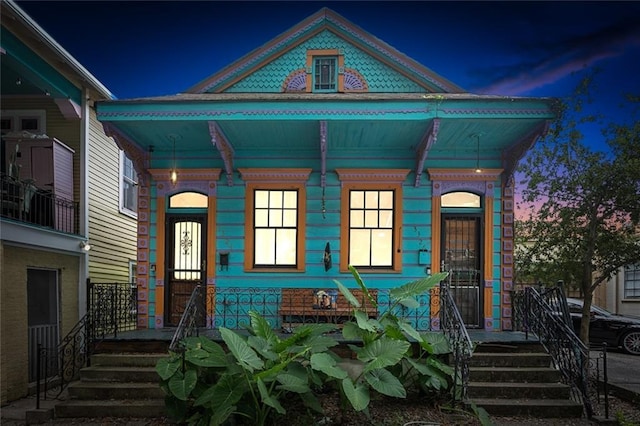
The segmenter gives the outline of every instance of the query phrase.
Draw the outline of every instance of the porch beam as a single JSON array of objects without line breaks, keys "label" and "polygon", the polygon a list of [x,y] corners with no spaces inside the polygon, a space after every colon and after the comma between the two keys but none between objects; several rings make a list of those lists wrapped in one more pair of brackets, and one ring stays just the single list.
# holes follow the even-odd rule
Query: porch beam
[{"label": "porch beam", "polygon": [[431,123],[420,144],[417,150],[417,163],[416,170],[415,187],[419,187],[420,183],[420,179],[422,174],[428,153],[432,146],[436,142],[440,124],[440,118],[434,118]]},{"label": "porch beam", "polygon": [[326,165],[327,143],[327,123],[324,119],[319,122],[320,126],[320,141],[321,163],[321,188],[325,189],[326,183]]},{"label": "porch beam", "polygon": [[144,150],[116,127],[108,122],[103,122],[102,124],[106,136],[112,137],[119,149],[124,151],[128,157],[132,160],[133,165],[138,175],[139,180],[148,184],[150,175],[148,171],[149,161],[148,152]]},{"label": "porch beam", "polygon": [[233,148],[226,137],[224,135],[218,124],[214,121],[209,121],[208,124],[212,142],[222,157],[224,163],[228,186],[233,186],[233,158],[235,153]]}]

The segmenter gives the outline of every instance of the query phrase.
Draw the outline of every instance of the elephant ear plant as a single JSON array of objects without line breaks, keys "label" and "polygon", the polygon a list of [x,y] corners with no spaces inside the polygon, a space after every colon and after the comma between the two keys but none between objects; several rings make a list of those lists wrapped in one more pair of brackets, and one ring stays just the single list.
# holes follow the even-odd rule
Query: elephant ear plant
[{"label": "elephant ear plant", "polygon": [[166,406],[172,420],[193,425],[220,425],[231,420],[232,415],[239,424],[263,425],[276,414],[285,414],[284,401],[290,402],[297,397],[308,407],[317,411],[323,411],[312,389],[322,387],[326,381],[344,379],[348,374],[336,366],[336,357],[329,349],[337,344],[336,340],[323,335],[336,329],[332,324],[306,324],[297,328],[287,339],[282,339],[274,333],[269,323],[256,312],[250,312],[251,323],[245,336],[226,328],[219,329],[227,351],[220,345],[206,337],[192,337],[185,339],[183,353],[172,353],[170,358],[159,360],[156,369],[161,378],[161,386],[166,394]]},{"label": "elephant ear plant", "polygon": [[[419,307],[416,297],[436,287],[449,273],[439,273],[432,276],[405,284],[400,287],[392,289],[389,294],[390,301],[388,309],[377,319],[369,318],[365,311],[360,309],[361,304],[348,288],[338,281],[334,280],[340,291],[354,309],[354,321],[345,323],[342,332],[344,339],[348,341],[359,341],[362,345],[349,345],[359,361],[359,373],[342,379],[341,388],[344,396],[356,411],[366,411],[370,401],[370,389],[387,396],[405,398],[409,389],[435,394],[447,390],[452,382],[453,376],[453,369],[438,357],[451,351],[444,334],[435,332],[423,333],[419,332],[401,316],[404,307],[411,309]],[[350,270],[362,292],[372,306],[378,308],[377,301],[368,290],[355,267],[349,266]],[[412,350],[417,344],[417,350]]]}]

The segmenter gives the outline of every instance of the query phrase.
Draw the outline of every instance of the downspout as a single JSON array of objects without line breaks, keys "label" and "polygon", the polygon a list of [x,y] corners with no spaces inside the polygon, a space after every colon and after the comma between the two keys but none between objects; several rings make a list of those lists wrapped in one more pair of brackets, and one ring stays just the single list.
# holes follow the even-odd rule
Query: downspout
[{"label": "downspout", "polygon": [[[80,140],[80,161],[79,168],[80,172],[79,209],[79,233],[89,239],[89,234],[88,190],[89,184],[89,156],[90,144],[89,131],[90,117],[89,100],[90,98],[88,89],[83,86],[82,93],[82,108]],[[82,250],[80,261],[78,296],[79,319],[86,313],[87,301],[87,288],[86,283],[89,276],[89,251]]]}]

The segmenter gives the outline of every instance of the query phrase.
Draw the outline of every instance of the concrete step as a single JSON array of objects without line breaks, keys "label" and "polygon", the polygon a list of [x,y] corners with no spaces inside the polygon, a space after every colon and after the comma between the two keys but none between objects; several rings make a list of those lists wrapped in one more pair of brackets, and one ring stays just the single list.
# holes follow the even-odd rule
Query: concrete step
[{"label": "concrete step", "polygon": [[69,384],[68,393],[71,399],[86,400],[98,400],[121,399],[131,400],[142,399],[163,399],[165,395],[157,382],[153,383],[130,383],[108,382],[85,382],[80,381]]},{"label": "concrete step", "polygon": [[135,367],[154,367],[160,359],[167,358],[169,357],[168,353],[154,353],[146,354],[134,353],[126,354],[104,353],[91,355],[91,366],[112,366]]},{"label": "concrete step", "polygon": [[476,352],[488,353],[486,352],[501,353],[547,353],[544,347],[538,341],[530,341],[532,342],[510,343],[481,343],[476,346],[475,351]]},{"label": "concrete step", "polygon": [[530,416],[538,418],[572,418],[581,417],[583,409],[582,405],[567,399],[504,399],[472,398],[467,403],[469,406],[472,401],[477,406],[484,408],[490,415],[501,416]]},{"label": "concrete step", "polygon": [[105,417],[138,418],[154,418],[167,416],[163,399],[135,400],[75,400],[71,399],[55,405],[55,418],[92,417],[98,418]]},{"label": "concrete step", "polygon": [[511,398],[522,399],[570,399],[570,386],[560,383],[515,383],[493,382],[468,382],[468,394],[469,398],[513,399]]},{"label": "concrete step", "polygon": [[476,382],[517,382],[540,383],[555,383],[560,382],[560,371],[547,367],[469,367],[469,374],[470,380]]},{"label": "concrete step", "polygon": [[474,352],[469,361],[469,366],[476,366],[480,367],[484,366],[507,367],[551,367],[551,357],[545,353],[506,353],[484,352]]},{"label": "concrete step", "polygon": [[83,381],[93,382],[97,381],[110,382],[159,382],[160,378],[154,367],[131,367],[109,366],[92,366],[81,369],[79,378]]}]

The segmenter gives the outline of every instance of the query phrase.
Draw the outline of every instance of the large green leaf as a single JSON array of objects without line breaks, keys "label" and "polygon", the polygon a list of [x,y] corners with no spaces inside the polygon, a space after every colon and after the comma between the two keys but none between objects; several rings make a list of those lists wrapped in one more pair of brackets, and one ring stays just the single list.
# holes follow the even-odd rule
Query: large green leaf
[{"label": "large green leaf", "polygon": [[235,404],[240,400],[247,389],[246,382],[243,381],[241,377],[236,377],[226,374],[224,374],[217,382],[215,385],[211,386],[207,389],[198,397],[194,403],[195,406],[206,406],[211,407],[212,411],[223,410],[228,406],[231,406]]},{"label": "large green leaf", "polygon": [[278,400],[274,396],[270,394],[264,382],[260,379],[258,379],[257,384],[261,398],[262,402],[267,405],[273,408],[280,414],[285,414],[286,410],[282,406]]},{"label": "large green leaf", "polygon": [[364,374],[364,378],[371,387],[378,392],[388,396],[400,398],[406,398],[406,390],[398,379],[392,373],[385,369],[376,369],[368,372]]},{"label": "large green leaf", "polygon": [[[373,322],[372,323],[365,312],[357,310],[359,311],[355,311],[355,317],[358,327],[362,329],[368,331],[375,332],[377,331],[376,326]],[[379,324],[377,321],[375,322]]]},{"label": "large green leaf", "polygon": [[304,347],[309,349],[310,353],[325,352],[330,348],[338,345],[336,339],[328,336],[320,335],[313,335],[304,340]]},{"label": "large green leaf", "polygon": [[424,293],[439,284],[442,280],[448,276],[448,272],[441,272],[425,278],[410,282],[394,289],[390,290],[390,298],[394,300],[402,300],[408,298],[413,298]]},{"label": "large green leaf", "polygon": [[318,353],[311,356],[311,367],[315,370],[321,371],[331,377],[339,379],[343,379],[347,376],[347,372],[340,368],[336,366],[336,360],[327,353]]},{"label": "large green leaf", "polygon": [[343,295],[347,301],[350,305],[358,309],[361,305],[357,298],[353,295],[349,289],[340,282],[338,280],[334,280],[334,282],[337,286],[339,290]]},{"label": "large green leaf", "polygon": [[264,338],[267,341],[271,343],[276,343],[279,339],[274,332],[272,327],[265,318],[261,316],[258,312],[252,310],[249,313],[250,318],[251,328],[253,332],[256,336]]},{"label": "large green leaf", "polygon": [[293,374],[286,373],[282,373],[277,376],[276,380],[280,383],[277,389],[282,389],[293,392],[301,394],[307,393],[311,391],[308,385],[306,377],[305,378],[301,378]]},{"label": "large green leaf", "polygon": [[220,345],[215,344],[215,346],[211,346],[206,349],[197,349],[187,350],[185,354],[185,360],[194,364],[195,365],[203,367],[226,367],[228,364],[226,354]]},{"label": "large green leaf", "polygon": [[367,408],[370,401],[369,389],[366,385],[362,384],[355,385],[350,378],[346,378],[342,380],[342,388],[346,397],[355,411],[361,411]]},{"label": "large green leaf", "polygon": [[443,332],[423,332],[421,334],[424,342],[428,343],[428,347],[424,347],[429,353],[437,355],[442,354],[446,354],[451,352],[450,344],[447,338]]},{"label": "large green leaf", "polygon": [[186,370],[185,374],[180,373],[173,375],[169,381],[168,386],[172,394],[178,399],[183,401],[187,400],[192,390],[194,389],[197,382],[197,374],[195,370]]},{"label": "large green leaf", "polygon": [[271,350],[271,346],[267,340],[263,337],[255,336],[248,336],[247,342],[251,348],[255,349],[263,357],[271,361],[277,361],[279,358],[278,354]]},{"label": "large green leaf", "polygon": [[348,268],[352,274],[356,282],[365,295],[369,301],[372,307],[377,308],[378,306],[377,299],[372,296],[365,284],[356,268],[352,265],[348,265]]},{"label": "large green leaf", "polygon": [[423,338],[421,334],[416,330],[410,324],[405,322],[400,321],[399,320],[398,325],[403,332],[407,335],[413,339],[418,342],[421,342]]},{"label": "large green leaf", "polygon": [[363,330],[359,328],[357,324],[353,322],[349,321],[344,323],[342,331],[342,335],[344,339],[348,341],[351,340],[360,340],[363,334]]},{"label": "large green leaf", "polygon": [[213,412],[210,418],[209,422],[209,426],[220,426],[224,425],[231,414],[236,410],[237,406],[225,406]]},{"label": "large green leaf", "polygon": [[324,413],[324,410],[318,399],[313,392],[309,392],[301,396],[304,406],[314,410],[315,411],[319,413]]},{"label": "large green leaf", "polygon": [[254,370],[264,368],[264,362],[258,356],[254,350],[237,334],[227,328],[221,327],[220,329],[221,337],[235,358],[239,365],[253,373]]},{"label": "large green leaf", "polygon": [[169,379],[180,367],[182,363],[179,358],[163,358],[158,361],[156,365],[156,371],[163,380]]},{"label": "large green leaf", "polygon": [[418,301],[415,297],[407,297],[398,300],[398,303],[410,309],[417,309],[420,307],[420,303]]},{"label": "large green leaf", "polygon": [[410,343],[406,341],[400,341],[388,338],[384,336],[379,339],[372,342],[364,346],[358,355],[358,359],[366,363],[364,371],[365,372],[397,364],[410,347]]}]

